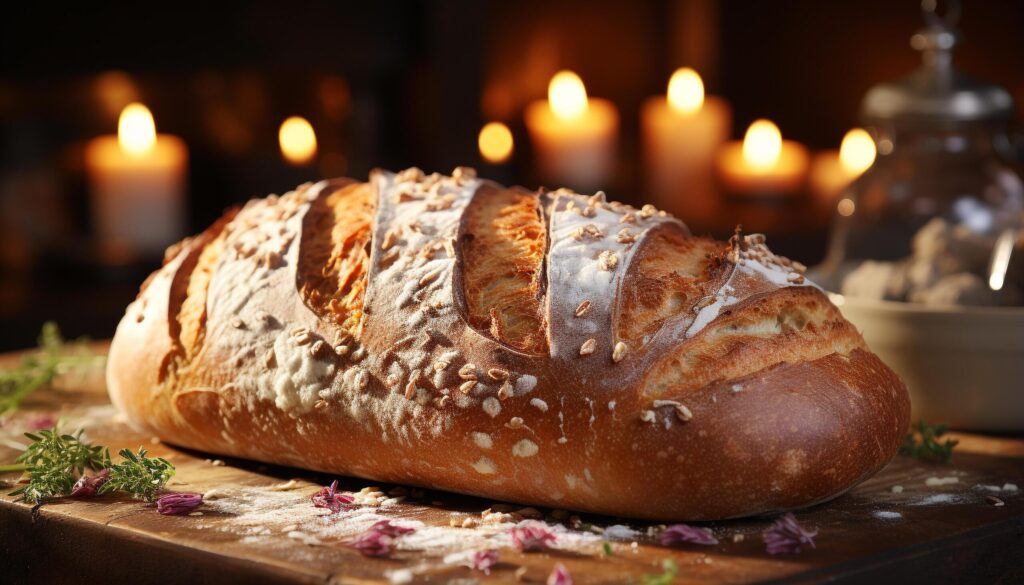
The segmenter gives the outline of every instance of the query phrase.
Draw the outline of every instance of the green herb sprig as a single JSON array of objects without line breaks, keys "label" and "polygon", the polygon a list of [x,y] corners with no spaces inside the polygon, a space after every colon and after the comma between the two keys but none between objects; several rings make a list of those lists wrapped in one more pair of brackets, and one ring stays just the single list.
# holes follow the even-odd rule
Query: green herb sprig
[{"label": "green herb sprig", "polygon": [[948,431],[944,424],[929,425],[922,420],[918,422],[905,437],[899,451],[903,455],[934,463],[945,463],[951,459],[954,447],[959,443],[957,439],[947,439],[940,443],[940,438]]},{"label": "green herb sprig", "polygon": [[53,429],[39,431],[35,433],[26,433],[25,436],[33,441],[24,452],[16,460],[30,476],[29,482],[9,495],[22,495],[28,502],[37,503],[46,499],[68,494],[73,488],[74,484],[86,469],[96,471],[110,466],[109,451],[101,446],[94,446],[81,441],[81,429],[73,435],[60,433],[55,426]]},{"label": "green herb sprig", "polygon": [[25,356],[16,368],[0,370],[0,417],[15,411],[26,397],[36,390],[50,385],[59,376],[88,368],[102,367],[106,356],[96,354],[89,349],[86,338],[81,338],[73,342],[67,342],[62,338],[58,326],[52,322],[48,322],[43,325],[38,341],[39,348]]},{"label": "green herb sprig", "polygon": [[118,454],[124,459],[116,465],[112,463],[108,448],[87,443],[81,440],[81,429],[72,435],[62,434],[55,428],[24,435],[33,441],[17,459],[17,465],[3,467],[4,471],[24,470],[29,476],[28,482],[8,495],[19,495],[27,502],[37,504],[70,494],[75,484],[87,470],[98,471],[109,468],[109,480],[100,487],[98,493],[121,492],[138,499],[153,501],[176,471],[172,463],[162,458],[147,456],[145,449],[140,447],[137,454],[128,449],[122,449]]},{"label": "green herb sprig", "polygon": [[154,458],[147,457],[145,449],[140,447],[137,455],[128,449],[119,450],[119,455],[125,459],[121,462],[110,467],[111,473],[110,480],[99,489],[99,494],[117,491],[125,492],[138,499],[153,501],[163,486],[175,473],[175,467],[167,460],[158,457]]},{"label": "green herb sprig", "polygon": [[663,572],[660,574],[653,574],[643,575],[642,582],[645,585],[671,585],[675,580],[678,574],[678,564],[672,559],[665,559],[662,563]]}]

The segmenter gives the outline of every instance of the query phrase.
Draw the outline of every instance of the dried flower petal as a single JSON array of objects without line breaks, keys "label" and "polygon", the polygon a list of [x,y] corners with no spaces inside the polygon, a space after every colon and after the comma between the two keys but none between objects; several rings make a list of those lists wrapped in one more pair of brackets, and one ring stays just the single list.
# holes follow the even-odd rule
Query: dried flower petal
[{"label": "dried flower petal", "polygon": [[69,497],[90,497],[94,496],[102,485],[109,481],[110,477],[110,469],[104,469],[91,476],[82,476],[74,485]]},{"label": "dried flower petal", "polygon": [[188,513],[192,511],[202,504],[203,498],[202,494],[194,493],[171,493],[160,497],[157,501],[157,510],[160,514],[167,515],[179,515]]},{"label": "dried flower petal", "polygon": [[373,531],[377,531],[392,537],[396,537],[415,532],[417,529],[410,527],[405,527],[393,524],[390,520],[381,520],[372,525],[369,530]]},{"label": "dried flower petal", "polygon": [[774,524],[762,533],[763,538],[769,554],[793,554],[801,552],[803,546],[815,547],[813,537],[817,535],[817,529],[813,532],[808,531],[802,527],[791,513],[787,513],[776,520]]},{"label": "dried flower petal", "polygon": [[389,555],[391,551],[394,538],[381,532],[372,529],[359,536],[356,540],[352,542],[351,546],[367,557],[381,557]]},{"label": "dried flower petal", "polygon": [[702,545],[715,545],[719,542],[710,529],[691,526],[686,524],[674,524],[663,530],[660,536],[660,543],[664,546],[676,546],[680,544],[686,543]]},{"label": "dried flower petal", "polygon": [[350,508],[355,498],[351,494],[337,492],[337,487],[338,483],[336,479],[329,487],[325,487],[310,497],[314,507],[330,509],[332,513],[336,513],[345,508]]},{"label": "dried flower petal", "polygon": [[563,564],[558,563],[554,568],[547,580],[547,585],[573,585],[573,581],[571,575]]},{"label": "dried flower petal", "polygon": [[390,554],[394,543],[400,536],[414,532],[414,528],[400,526],[392,524],[390,520],[380,520],[369,529],[352,542],[351,546],[365,556],[372,557],[382,557]]},{"label": "dried flower petal", "polygon": [[466,565],[472,569],[481,571],[486,575],[490,575],[490,570],[498,561],[498,551],[492,550],[476,551],[471,554],[467,560]]},{"label": "dried flower petal", "polygon": [[58,424],[58,417],[48,413],[44,413],[42,414],[38,414],[28,419],[25,426],[30,431],[35,431],[53,428]]},{"label": "dried flower petal", "polygon": [[516,548],[522,551],[539,551],[544,550],[558,539],[555,534],[548,530],[547,525],[542,522],[536,521],[524,521],[517,526],[511,529],[510,534],[511,539]]}]

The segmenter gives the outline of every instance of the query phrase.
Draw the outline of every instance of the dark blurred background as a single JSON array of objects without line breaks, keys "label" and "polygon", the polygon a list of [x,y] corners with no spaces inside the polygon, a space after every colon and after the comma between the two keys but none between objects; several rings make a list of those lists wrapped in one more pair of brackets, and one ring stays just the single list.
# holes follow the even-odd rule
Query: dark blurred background
[{"label": "dark blurred background", "polygon": [[[739,137],[754,118],[769,117],[791,138],[815,149],[836,148],[847,129],[858,125],[859,102],[870,85],[907,74],[921,61],[907,41],[922,22],[918,3],[912,0],[755,2],[699,0],[620,2],[522,0],[514,2],[257,2],[196,5],[112,2],[72,4],[21,3],[5,6],[0,33],[0,351],[32,345],[43,320],[56,320],[67,334],[109,337],[142,280],[161,260],[152,254],[114,262],[99,250],[89,212],[90,192],[83,154],[87,140],[116,131],[120,110],[138,100],[151,109],[159,132],[180,136],[188,146],[186,201],[188,234],[204,228],[232,204],[325,176],[364,177],[374,166],[396,169],[412,165],[445,172],[460,164],[476,166],[484,176],[535,187],[539,184],[523,122],[524,105],[545,96],[549,79],[559,69],[572,68],[586,83],[588,94],[612,100],[621,115],[617,169],[608,186],[609,197],[644,202],[639,140],[639,107],[648,96],[664,94],[667,77],[680,65],[699,70],[709,92],[730,101],[733,111],[732,137]],[[1024,99],[1024,3],[1017,0],[965,1],[956,61],[963,70],[1007,87],[1019,105]],[[759,227],[760,212],[745,213],[748,229],[767,231],[775,249],[809,264],[823,255],[829,218],[796,204]],[[319,143],[315,160],[304,166],[287,165],[278,147],[278,125],[293,114],[310,120]],[[487,121],[502,121],[512,129],[516,146],[510,163],[489,166],[477,152],[477,134]],[[730,217],[682,217],[697,231],[727,236]]]}]

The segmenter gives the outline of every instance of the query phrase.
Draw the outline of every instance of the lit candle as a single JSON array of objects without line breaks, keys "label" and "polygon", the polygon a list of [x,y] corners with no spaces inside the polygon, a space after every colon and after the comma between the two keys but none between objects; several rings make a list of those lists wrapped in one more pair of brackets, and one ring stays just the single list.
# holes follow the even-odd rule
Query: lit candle
[{"label": "lit candle", "polygon": [[806,148],[801,144],[783,139],[778,127],[770,121],[761,119],[754,121],[748,129],[742,142],[730,142],[724,145],[718,155],[719,176],[730,194],[742,196],[779,196],[794,195],[798,193],[804,181],[808,165],[809,156]]},{"label": "lit candle", "polygon": [[847,132],[842,141],[838,152],[834,150],[822,152],[815,155],[811,166],[810,181],[811,189],[818,203],[830,207],[842,191],[873,164],[876,154],[876,148],[872,137],[864,129],[856,128]]},{"label": "lit candle", "polygon": [[117,135],[100,136],[89,141],[85,150],[85,160],[90,186],[93,217],[102,252],[107,259],[115,262],[129,260],[136,255],[161,255],[165,247],[181,238],[185,229],[184,195],[187,166],[187,149],[183,141],[176,136],[157,134],[152,114],[143,104],[133,103],[124,108],[119,119]]},{"label": "lit candle", "polygon": [[722,99],[705,95],[703,82],[698,73],[691,68],[677,69],[669,81],[667,95],[649,98],[643,105],[641,113],[646,180],[652,196],[660,207],[683,216],[706,208],[712,195],[714,156],[720,146],[728,137],[731,121],[731,114],[727,103]]},{"label": "lit candle", "polygon": [[548,99],[530,103],[525,113],[525,122],[530,135],[541,177],[552,184],[569,186],[582,190],[589,190],[606,184],[614,169],[615,146],[618,132],[618,112],[608,100],[588,97],[582,81],[574,72],[562,71],[554,76],[549,84]]},{"label": "lit candle", "polygon": [[288,163],[294,166],[305,166],[312,162],[317,153],[317,142],[315,133],[310,123],[304,118],[297,116],[292,116],[283,121],[279,130],[279,144],[283,156]]},{"label": "lit candle", "polygon": [[503,164],[509,160],[513,151],[514,143],[511,131],[505,124],[498,122],[490,122],[481,129],[478,138],[478,145],[481,155],[486,162],[495,165]]}]

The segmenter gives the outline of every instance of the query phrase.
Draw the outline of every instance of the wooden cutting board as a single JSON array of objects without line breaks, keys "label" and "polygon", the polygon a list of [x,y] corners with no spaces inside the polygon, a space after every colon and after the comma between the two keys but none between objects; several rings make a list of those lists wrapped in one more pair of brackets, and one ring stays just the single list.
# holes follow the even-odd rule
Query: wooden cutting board
[{"label": "wooden cutting board", "polygon": [[[19,474],[0,475],[7,483],[0,499],[0,583],[299,583],[505,582],[544,583],[555,564],[562,563],[578,583],[643,583],[646,575],[660,574],[669,558],[679,567],[674,583],[853,582],[1024,583],[1024,493],[1008,483],[1024,488],[1024,439],[961,435],[952,463],[933,465],[899,457],[877,475],[832,502],[796,513],[803,526],[817,530],[816,548],[794,555],[768,556],[760,535],[772,518],[710,523],[721,544],[666,549],[647,536],[651,524],[601,517],[574,518],[559,511],[539,510],[560,535],[556,549],[541,553],[520,553],[507,546],[509,523],[534,513],[517,506],[447,493],[338,477],[344,490],[355,492],[365,489],[359,509],[332,515],[310,505],[309,496],[334,478],[301,470],[232,459],[219,460],[198,452],[179,449],[133,431],[118,416],[101,389],[85,385],[65,391],[39,391],[0,430],[0,463],[12,462],[18,454],[22,431],[43,415],[60,415],[65,431],[83,427],[91,441],[116,449],[145,447],[153,454],[169,458],[178,469],[168,488],[207,494],[199,515],[161,517],[150,504],[111,497],[50,503],[36,511],[6,494]],[[364,558],[345,543],[381,517],[399,520],[420,527],[387,559]],[[499,563],[488,576],[460,565],[459,555],[480,548],[498,548]],[[928,485],[929,478],[951,478],[943,485]],[[0,356],[0,365],[9,365],[13,356]],[[475,527],[451,527],[452,522]]]}]

